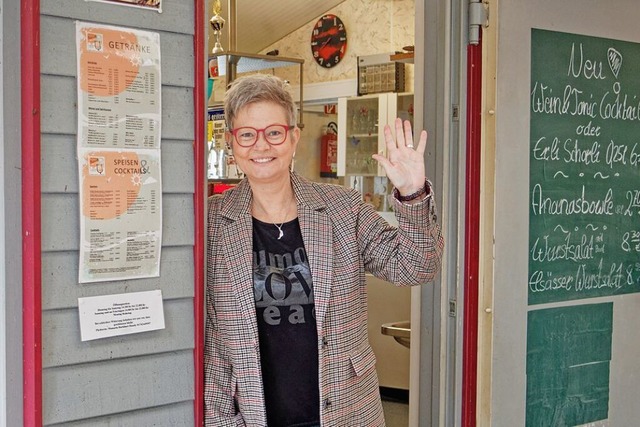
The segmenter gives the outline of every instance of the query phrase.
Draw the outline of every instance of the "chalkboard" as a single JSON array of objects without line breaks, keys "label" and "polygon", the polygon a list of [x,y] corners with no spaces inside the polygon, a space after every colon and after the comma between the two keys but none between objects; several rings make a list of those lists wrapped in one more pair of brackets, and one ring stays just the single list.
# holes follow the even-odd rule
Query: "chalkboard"
[{"label": "chalkboard", "polygon": [[543,30],[533,29],[531,37],[530,146],[529,260],[528,305],[630,293],[640,291],[640,44],[622,41]]},{"label": "chalkboard", "polygon": [[526,427],[555,426],[577,426],[609,418],[610,382],[610,369],[612,354],[613,316],[613,302],[597,304],[588,304],[528,311],[527,351],[526,422]]}]

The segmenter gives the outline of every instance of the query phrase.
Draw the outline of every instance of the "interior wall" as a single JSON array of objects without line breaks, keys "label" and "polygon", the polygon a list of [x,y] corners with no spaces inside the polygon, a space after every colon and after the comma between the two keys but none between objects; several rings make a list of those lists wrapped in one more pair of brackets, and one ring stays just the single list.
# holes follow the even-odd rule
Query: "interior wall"
[{"label": "interior wall", "polygon": [[370,343],[376,357],[376,368],[380,386],[398,390],[410,390],[409,380],[410,376],[410,349],[396,341],[394,337],[381,333],[382,325],[401,322],[410,321],[411,287],[396,287],[371,275],[366,275],[366,281],[368,292],[368,331]]},{"label": "interior wall", "polygon": [[[339,16],[344,23],[347,30],[348,45],[346,55],[338,65],[329,69],[319,66],[313,58],[310,45],[311,34],[317,19],[302,24],[299,29],[266,48],[260,53],[265,53],[277,48],[280,56],[304,59],[303,85],[357,79],[357,56],[370,55],[388,52],[401,51],[404,46],[414,45],[414,0],[398,0],[390,2],[386,0],[347,0],[327,12]],[[290,81],[293,86],[297,86],[299,82],[297,67],[273,69],[274,73]],[[406,65],[405,91],[413,93],[413,65]],[[213,98],[217,102],[221,102],[224,96],[224,86],[215,84]]]},{"label": "interior wall", "polygon": [[640,13],[635,0],[616,0],[605,3],[593,0],[570,0],[559,2],[552,0],[527,1],[516,0],[490,4],[498,8],[497,71],[495,207],[495,254],[485,253],[485,257],[494,257],[493,307],[494,327],[493,332],[491,417],[493,427],[523,425],[526,407],[527,316],[539,309],[574,307],[586,304],[613,303],[613,346],[609,386],[608,418],[592,425],[613,426],[635,425],[640,417],[640,407],[629,400],[637,394],[637,362],[640,357],[638,334],[640,327],[637,312],[640,295],[631,294],[594,298],[561,303],[544,304],[533,307],[527,305],[529,244],[529,181],[531,58],[531,29],[536,28],[639,43],[640,39],[637,29]]},{"label": "interior wall", "polygon": [[[41,2],[42,178],[42,303],[43,425],[61,424],[74,426],[127,425],[193,425],[194,419],[194,205],[194,29],[195,6],[192,0],[164,1],[162,13],[110,3],[59,0],[55,2]],[[79,243],[80,237],[78,161],[76,157],[77,114],[75,20],[153,31],[160,34],[162,109],[162,251],[159,277],[83,284],[78,283]],[[79,329],[78,298],[153,290],[162,290],[165,329],[82,342]]]},{"label": "interior wall", "polygon": [[[301,58],[305,60],[304,83],[306,84],[357,78],[357,57],[388,52],[401,51],[404,46],[414,45],[414,0],[399,0],[391,2],[384,0],[347,0],[327,12],[339,16],[347,30],[347,51],[345,56],[337,66],[329,69],[319,66],[313,58],[310,46],[310,39],[316,19],[302,25],[299,29],[263,50],[264,53],[276,48],[282,56]],[[412,67],[408,66],[407,86],[406,91],[412,91]]]}]

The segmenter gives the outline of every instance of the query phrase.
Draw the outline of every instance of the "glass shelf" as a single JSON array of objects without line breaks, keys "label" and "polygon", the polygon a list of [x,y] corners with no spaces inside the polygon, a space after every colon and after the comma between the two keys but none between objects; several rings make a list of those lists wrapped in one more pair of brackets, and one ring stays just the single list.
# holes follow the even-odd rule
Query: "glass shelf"
[{"label": "glass shelf", "polygon": [[216,55],[209,55],[209,61],[217,57],[218,77],[226,77],[226,87],[236,79],[239,74],[248,73],[254,73],[275,68],[290,67],[294,66],[298,68],[299,100],[299,120],[298,127],[302,129],[304,126],[302,122],[304,98],[303,95],[303,68],[304,60],[299,58],[295,58],[272,55],[255,54],[227,51]]},{"label": "glass shelf", "polygon": [[[293,66],[298,64],[302,67],[304,59],[281,57],[279,56],[252,54],[233,52],[226,52],[220,55],[217,55],[218,59],[219,75],[223,76],[227,75],[227,70],[238,73],[255,72],[267,69]],[[302,72],[302,68],[299,70]]]}]

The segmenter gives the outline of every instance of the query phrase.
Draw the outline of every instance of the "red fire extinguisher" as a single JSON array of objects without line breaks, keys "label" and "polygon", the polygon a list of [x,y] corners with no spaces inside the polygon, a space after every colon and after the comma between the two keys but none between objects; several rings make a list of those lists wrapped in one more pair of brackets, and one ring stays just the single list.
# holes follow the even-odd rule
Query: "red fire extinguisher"
[{"label": "red fire extinguisher", "polygon": [[334,122],[330,122],[325,129],[321,138],[320,175],[322,177],[337,178],[337,124]]}]

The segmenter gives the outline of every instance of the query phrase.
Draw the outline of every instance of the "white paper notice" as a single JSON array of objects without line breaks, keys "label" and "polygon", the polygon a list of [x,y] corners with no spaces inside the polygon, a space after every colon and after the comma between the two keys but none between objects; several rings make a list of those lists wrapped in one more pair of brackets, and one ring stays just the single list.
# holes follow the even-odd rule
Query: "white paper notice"
[{"label": "white paper notice", "polygon": [[162,297],[161,290],[143,292],[78,298],[79,316],[80,320],[81,340],[86,341],[103,338],[136,333],[161,329],[165,328]]}]

